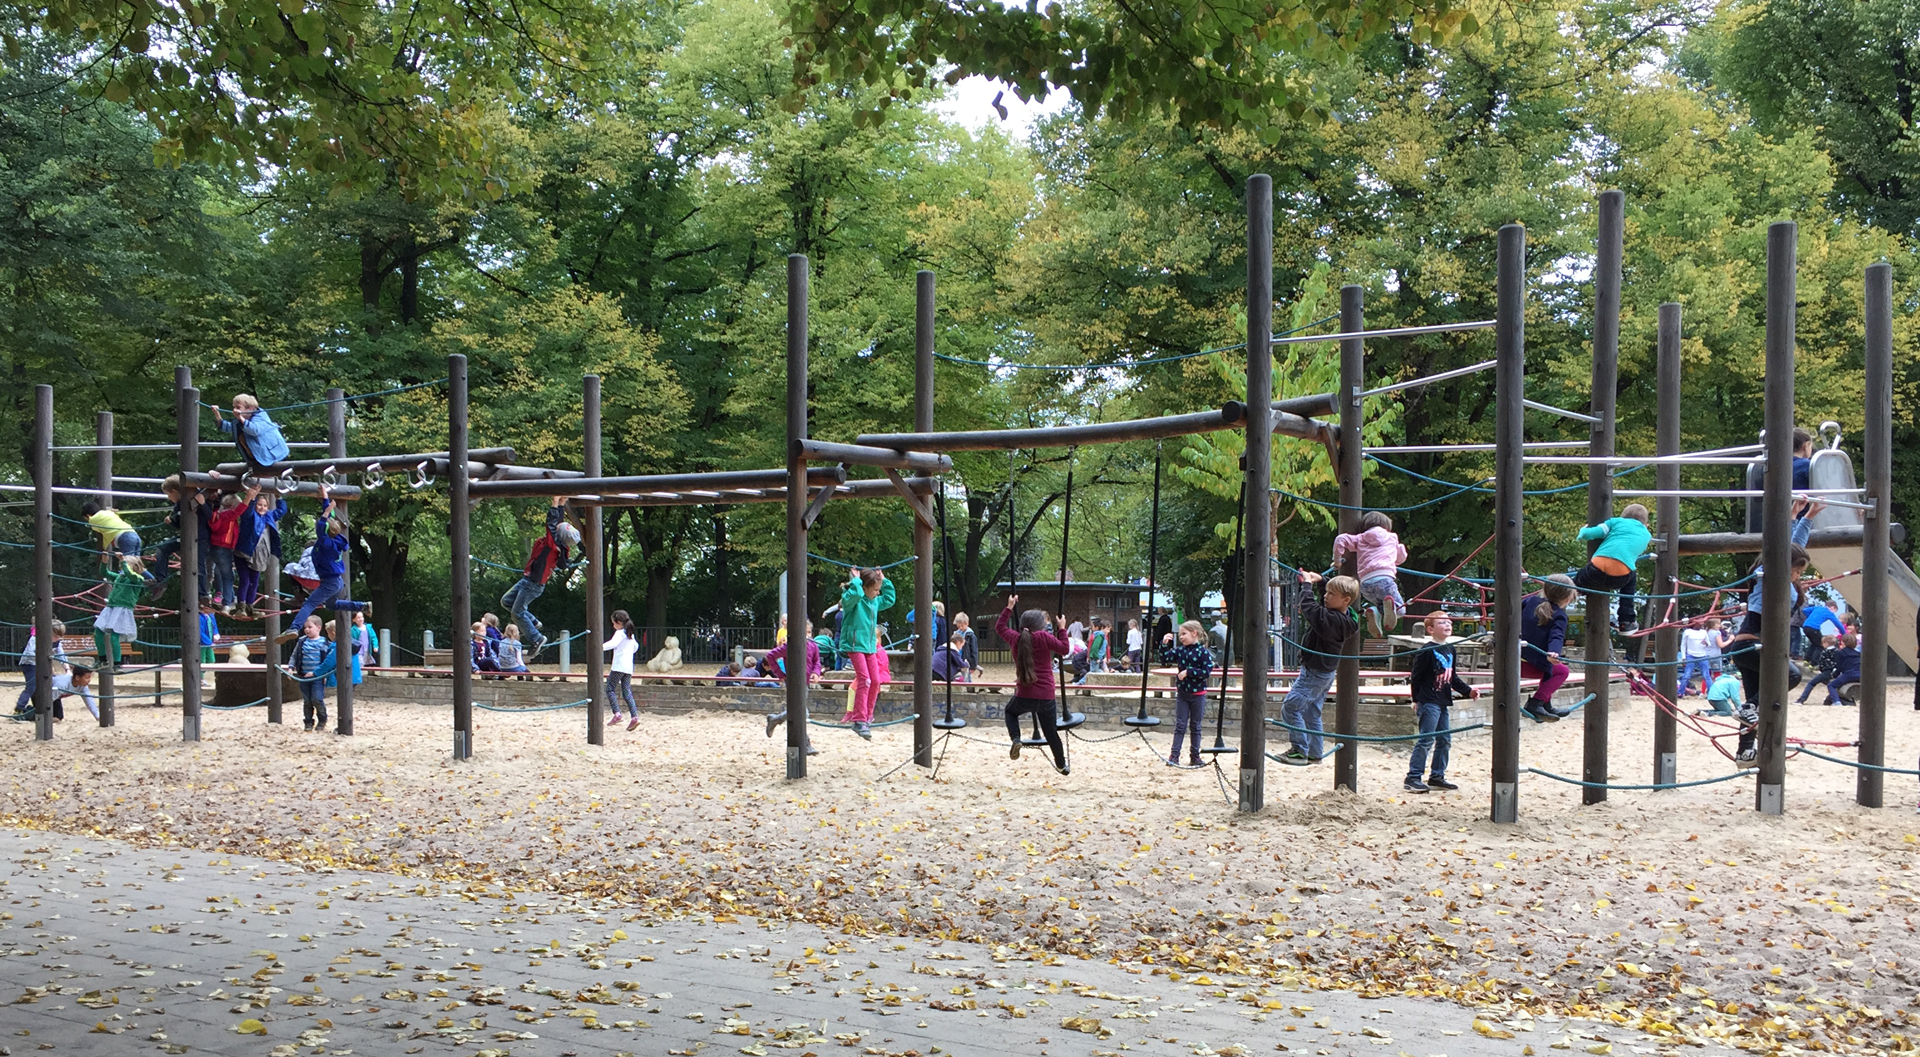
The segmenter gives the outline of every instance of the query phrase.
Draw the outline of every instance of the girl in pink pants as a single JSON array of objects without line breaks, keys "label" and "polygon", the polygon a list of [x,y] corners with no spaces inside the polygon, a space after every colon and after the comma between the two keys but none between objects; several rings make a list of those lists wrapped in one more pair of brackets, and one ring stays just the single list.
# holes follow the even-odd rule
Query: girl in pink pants
[{"label": "girl in pink pants", "polygon": [[894,585],[877,569],[855,568],[841,598],[842,613],[841,648],[847,654],[855,673],[853,704],[846,719],[860,737],[871,740],[871,724],[880,687],[887,679],[888,667],[878,636],[878,614],[894,605],[896,596]]}]

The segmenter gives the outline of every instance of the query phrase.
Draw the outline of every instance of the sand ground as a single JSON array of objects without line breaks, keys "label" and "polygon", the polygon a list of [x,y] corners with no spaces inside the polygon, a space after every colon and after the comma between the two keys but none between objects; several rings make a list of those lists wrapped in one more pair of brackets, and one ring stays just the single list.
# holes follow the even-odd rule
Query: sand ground
[{"label": "sand ground", "polygon": [[[1362,749],[1360,793],[1331,792],[1331,765],[1269,768],[1267,809],[1251,817],[1234,812],[1217,773],[1164,767],[1166,735],[1072,742],[1073,775],[1060,778],[1034,751],[1010,763],[1002,731],[971,728],[945,745],[938,776],[901,763],[912,753],[909,727],[884,728],[872,743],[822,728],[808,780],[784,780],[782,746],[742,715],[651,716],[589,748],[581,710],[477,717],[476,760],[454,765],[447,709],[360,700],[352,739],[266,725],[263,711],[207,714],[203,742],[182,745],[175,708],[123,707],[119,726],[103,731],[71,711],[53,743],[35,744],[25,723],[11,729],[0,801],[4,823],[201,849],[608,900],[652,916],[747,913],[872,935],[894,933],[985,943],[993,958],[1058,963],[1090,957],[1190,979],[1227,972],[1307,986],[1443,996],[1467,1003],[1600,1018],[1680,1041],[1709,1038],[1755,1049],[1907,1047],[1920,984],[1914,865],[1920,856],[1915,778],[1889,775],[1885,809],[1854,805],[1855,770],[1801,756],[1789,764],[1784,818],[1754,813],[1752,779],[1659,792],[1622,791],[1587,807],[1575,787],[1523,774],[1519,825],[1487,823],[1489,738],[1458,738],[1449,775],[1466,788],[1449,794],[1404,794],[1405,750]],[[1614,780],[1648,781],[1652,707],[1641,698],[1611,714]],[[1577,776],[1582,724],[1524,727],[1521,765]],[[1911,684],[1901,684],[1889,700],[1889,763],[1910,767],[1920,748]],[[1791,712],[1793,735],[1841,742],[1855,736],[1856,709],[1807,707]],[[1701,738],[1682,732],[1680,778],[1707,778],[1735,770]]]}]

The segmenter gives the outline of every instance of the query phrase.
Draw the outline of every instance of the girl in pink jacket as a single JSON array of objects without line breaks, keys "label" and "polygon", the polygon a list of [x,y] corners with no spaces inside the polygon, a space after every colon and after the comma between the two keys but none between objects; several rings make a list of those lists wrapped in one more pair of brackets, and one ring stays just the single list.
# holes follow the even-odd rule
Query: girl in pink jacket
[{"label": "girl in pink jacket", "polygon": [[1333,563],[1337,573],[1345,557],[1350,553],[1358,556],[1356,577],[1360,582],[1360,597],[1369,604],[1368,619],[1373,634],[1378,637],[1390,632],[1405,613],[1405,602],[1397,584],[1397,566],[1408,558],[1408,553],[1394,532],[1391,517],[1376,511],[1369,511],[1361,517],[1362,533],[1336,535],[1333,551]]}]

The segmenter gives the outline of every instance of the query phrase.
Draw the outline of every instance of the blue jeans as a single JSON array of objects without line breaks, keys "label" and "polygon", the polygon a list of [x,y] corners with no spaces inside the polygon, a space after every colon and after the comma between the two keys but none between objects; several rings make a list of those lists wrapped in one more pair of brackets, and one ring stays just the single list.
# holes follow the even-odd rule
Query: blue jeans
[{"label": "blue jeans", "polygon": [[345,596],[345,586],[343,578],[337,574],[321,580],[314,590],[310,592],[294,619],[286,628],[290,631],[299,632],[308,617],[318,608]]},{"label": "blue jeans", "polygon": [[1304,754],[1310,759],[1318,761],[1324,754],[1324,745],[1320,733],[1323,729],[1322,715],[1325,696],[1336,675],[1336,670],[1319,671],[1303,668],[1289,690],[1282,703],[1282,720],[1293,727],[1306,728],[1309,733],[1293,730],[1288,731],[1291,748]]},{"label": "blue jeans", "polygon": [[37,674],[37,665],[32,663],[21,663],[20,669],[25,679],[25,684],[18,698],[15,708],[15,712],[25,712],[31,710],[33,706],[33,696],[36,688]]},{"label": "blue jeans", "polygon": [[[212,594],[216,601],[232,606],[235,602],[235,551],[231,548],[217,548],[211,548],[212,556],[212,573],[214,588]],[[203,568],[203,577],[207,574]]]},{"label": "blue jeans", "polygon": [[1450,759],[1451,733],[1439,733],[1450,729],[1450,706],[1432,702],[1423,702],[1418,705],[1419,733],[1423,735],[1416,743],[1411,757],[1408,775],[1409,780],[1419,779],[1428,762],[1428,753],[1431,748],[1432,755],[1430,776],[1436,779],[1443,779]]},{"label": "blue jeans", "polygon": [[1697,670],[1701,679],[1703,695],[1711,684],[1710,657],[1692,657],[1686,659],[1680,671],[1678,681],[1679,693],[1684,697],[1694,675]]},{"label": "blue jeans", "polygon": [[537,649],[544,640],[541,622],[530,612],[529,605],[543,594],[545,586],[523,577],[514,584],[500,599],[500,605],[511,614],[524,633],[534,644],[533,649]]}]

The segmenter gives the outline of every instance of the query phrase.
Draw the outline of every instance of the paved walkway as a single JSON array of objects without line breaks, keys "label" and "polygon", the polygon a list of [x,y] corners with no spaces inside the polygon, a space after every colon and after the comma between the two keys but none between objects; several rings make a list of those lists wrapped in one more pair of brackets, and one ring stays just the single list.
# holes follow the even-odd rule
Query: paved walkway
[{"label": "paved walkway", "polygon": [[0,1055],[12,1054],[451,1055],[463,1057],[580,1057],[795,1054],[918,1057],[989,1054],[1054,1055],[1307,1053],[1471,1057],[1535,1052],[1660,1053],[1652,1038],[1584,1021],[1479,1021],[1470,1009],[1437,1001],[1289,991],[1201,977],[1179,982],[1095,961],[1043,965],[973,944],[847,937],[808,926],[707,919],[647,923],[615,906],[570,906],[437,889],[391,875],[308,871],[283,864],[133,846],[32,831],[4,831],[0,841]]}]

